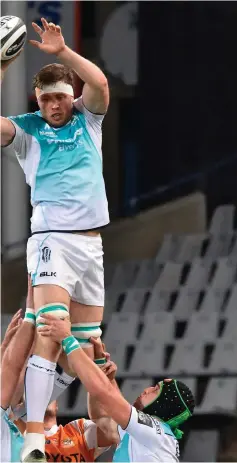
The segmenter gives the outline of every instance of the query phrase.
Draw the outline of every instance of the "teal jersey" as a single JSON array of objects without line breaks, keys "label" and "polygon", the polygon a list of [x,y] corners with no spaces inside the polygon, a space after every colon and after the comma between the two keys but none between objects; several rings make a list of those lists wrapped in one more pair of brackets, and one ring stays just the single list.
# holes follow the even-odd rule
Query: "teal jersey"
[{"label": "teal jersey", "polygon": [[92,229],[102,227],[109,223],[108,206],[103,175],[101,143],[102,143],[102,124],[103,116],[95,115],[89,112],[84,106],[81,97],[74,102],[74,110],[71,120],[64,126],[57,128],[50,126],[43,118],[40,111],[9,118],[15,126],[16,134],[12,144],[19,162],[25,174],[26,182],[31,186],[31,203],[33,208],[32,223],[32,232],[49,231],[71,231]]},{"label": "teal jersey", "polygon": [[13,422],[9,418],[7,412],[1,408],[1,462],[20,462],[20,456],[24,441],[24,440],[20,432]]}]

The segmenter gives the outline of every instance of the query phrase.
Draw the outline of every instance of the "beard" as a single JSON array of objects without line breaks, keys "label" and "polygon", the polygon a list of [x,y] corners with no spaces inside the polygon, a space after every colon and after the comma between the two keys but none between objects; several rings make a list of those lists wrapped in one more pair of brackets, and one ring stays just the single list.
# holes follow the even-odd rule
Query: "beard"
[{"label": "beard", "polygon": [[135,400],[135,402],[133,404],[134,407],[138,410],[142,411],[144,409],[144,405],[142,403],[140,396]]}]

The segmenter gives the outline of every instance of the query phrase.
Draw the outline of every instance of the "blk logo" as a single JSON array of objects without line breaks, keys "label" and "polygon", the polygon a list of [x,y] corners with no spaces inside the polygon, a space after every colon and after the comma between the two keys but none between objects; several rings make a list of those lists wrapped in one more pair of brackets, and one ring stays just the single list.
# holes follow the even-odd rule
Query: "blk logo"
[{"label": "blk logo", "polygon": [[41,272],[40,275],[40,277],[52,277],[50,276],[56,277],[56,272]]}]

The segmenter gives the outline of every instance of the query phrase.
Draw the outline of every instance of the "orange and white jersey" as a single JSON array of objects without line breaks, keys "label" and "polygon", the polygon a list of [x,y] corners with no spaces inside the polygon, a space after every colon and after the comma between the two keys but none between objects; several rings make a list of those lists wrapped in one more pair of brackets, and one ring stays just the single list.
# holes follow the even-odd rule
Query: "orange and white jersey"
[{"label": "orange and white jersey", "polygon": [[49,462],[94,462],[96,457],[106,449],[97,449],[97,428],[96,424],[89,420],[79,419],[69,423],[64,426],[53,426],[49,431],[45,431],[45,450],[48,463]]}]

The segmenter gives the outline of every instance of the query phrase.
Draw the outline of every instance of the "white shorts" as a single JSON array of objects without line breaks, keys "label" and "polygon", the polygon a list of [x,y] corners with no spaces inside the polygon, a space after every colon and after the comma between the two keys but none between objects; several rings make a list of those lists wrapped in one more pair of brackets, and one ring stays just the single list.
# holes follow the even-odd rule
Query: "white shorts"
[{"label": "white shorts", "polygon": [[53,232],[36,234],[29,238],[27,246],[27,264],[28,272],[31,276],[33,286],[44,284],[52,284],[57,285],[67,290],[72,300],[89,305],[104,306],[104,280],[103,257],[103,251],[102,240],[100,236],[95,237],[84,235],[69,233],[57,233]]}]

